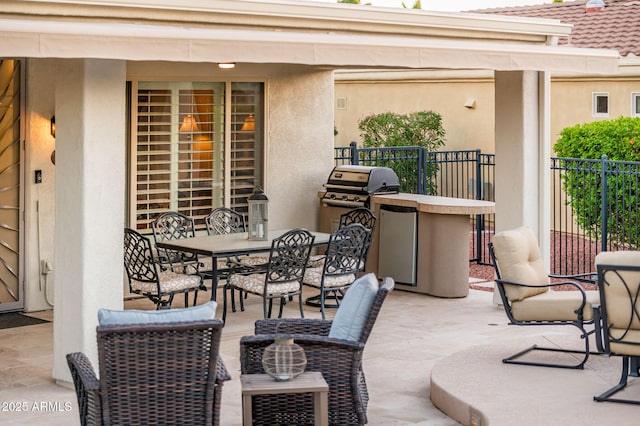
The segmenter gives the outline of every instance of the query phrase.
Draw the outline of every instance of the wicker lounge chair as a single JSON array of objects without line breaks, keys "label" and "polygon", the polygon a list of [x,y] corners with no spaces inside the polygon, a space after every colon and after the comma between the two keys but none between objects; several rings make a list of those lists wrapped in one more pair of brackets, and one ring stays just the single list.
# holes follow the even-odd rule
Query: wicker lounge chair
[{"label": "wicker lounge chair", "polygon": [[[333,321],[316,319],[270,319],[257,321],[255,325],[255,335],[242,337],[240,343],[241,373],[246,374],[264,373],[261,361],[264,348],[273,343],[275,331],[291,334],[297,344],[304,348],[307,359],[306,371],[320,371],[329,386],[329,423],[333,425],[348,425],[365,424],[367,420],[368,393],[363,368],[363,354],[366,343],[387,294],[393,289],[394,281],[387,277],[379,287],[374,274],[367,274],[354,283],[347,291]],[[262,395],[253,397],[252,411],[255,424],[273,425],[296,424],[313,424],[313,399],[311,394],[293,394],[289,395]],[[352,311],[353,305],[358,305],[358,312]]]},{"label": "wicker lounge chair", "polygon": [[96,375],[87,357],[81,353],[67,354],[67,361],[73,378],[78,400],[81,425],[119,424],[140,425],[218,425],[223,381],[231,379],[218,355],[222,321],[214,319],[197,321],[166,323],[98,326],[97,331],[99,366],[99,379]]}]

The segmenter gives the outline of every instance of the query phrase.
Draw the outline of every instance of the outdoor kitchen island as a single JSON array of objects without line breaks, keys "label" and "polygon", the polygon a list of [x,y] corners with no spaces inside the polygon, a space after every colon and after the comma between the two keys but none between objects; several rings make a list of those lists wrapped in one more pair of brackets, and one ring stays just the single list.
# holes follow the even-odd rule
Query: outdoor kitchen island
[{"label": "outdoor kitchen island", "polygon": [[396,284],[396,289],[428,294],[433,296],[449,298],[464,297],[469,293],[469,257],[470,215],[495,213],[495,203],[487,201],[403,193],[374,195],[370,199],[370,208],[378,218],[379,222],[374,231],[374,236],[367,262],[367,272],[373,272],[379,275],[379,255],[383,250],[385,242],[381,237],[381,208],[415,210],[417,218],[416,230],[417,234],[415,251],[416,281],[413,285]]}]

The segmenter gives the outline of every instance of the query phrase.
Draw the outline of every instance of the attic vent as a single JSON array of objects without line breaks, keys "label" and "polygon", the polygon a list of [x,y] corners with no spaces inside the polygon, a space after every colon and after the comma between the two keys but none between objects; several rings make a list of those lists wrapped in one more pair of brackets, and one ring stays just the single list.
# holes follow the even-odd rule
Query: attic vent
[{"label": "attic vent", "polygon": [[336,100],[336,109],[343,110],[347,108],[347,101],[346,97],[337,97]]},{"label": "attic vent", "polygon": [[605,7],[605,2],[602,0],[589,0],[586,4],[585,9],[586,7],[586,13],[593,12],[597,12],[601,10]]}]

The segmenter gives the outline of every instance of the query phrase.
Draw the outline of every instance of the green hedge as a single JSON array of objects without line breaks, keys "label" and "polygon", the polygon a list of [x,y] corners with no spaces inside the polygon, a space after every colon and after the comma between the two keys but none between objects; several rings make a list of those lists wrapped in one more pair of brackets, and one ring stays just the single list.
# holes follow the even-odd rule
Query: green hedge
[{"label": "green hedge", "polygon": [[[369,115],[360,120],[358,124],[364,147],[370,148],[375,147],[410,147],[414,146],[423,147],[428,151],[435,151],[444,145],[445,139],[445,131],[442,125],[442,116],[434,111],[419,111],[406,114],[400,114],[389,112]],[[417,164],[408,160],[397,160],[389,165],[399,176],[403,191],[410,191],[410,188],[417,188],[418,173]],[[437,164],[429,163],[425,166],[427,194],[436,194],[435,178],[438,172]]]},{"label": "green hedge", "polygon": [[[630,162],[640,161],[640,118],[621,117],[613,120],[604,120],[568,127],[562,130],[559,138],[554,147],[557,156],[561,158],[600,159],[606,154],[608,160]],[[636,245],[636,237],[638,233],[638,220],[636,207],[640,201],[637,197],[637,168],[635,164],[616,163],[610,165],[606,174],[607,192],[607,208],[608,214],[606,228],[610,237],[625,244]],[[567,202],[571,207],[576,221],[592,237],[602,237],[602,183],[601,168],[596,165],[579,167],[573,165],[579,163],[566,161],[566,165],[572,164],[562,177],[563,187],[569,198]]]}]

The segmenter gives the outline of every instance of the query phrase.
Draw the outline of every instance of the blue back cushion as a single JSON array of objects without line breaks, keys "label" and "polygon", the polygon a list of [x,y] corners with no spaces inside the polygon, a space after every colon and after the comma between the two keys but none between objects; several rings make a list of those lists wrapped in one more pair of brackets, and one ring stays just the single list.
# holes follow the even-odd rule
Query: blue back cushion
[{"label": "blue back cushion", "polygon": [[98,319],[99,325],[113,325],[136,324],[160,323],[205,320],[215,318],[215,313],[217,305],[216,301],[211,301],[204,304],[193,307],[181,309],[173,309],[149,311],[143,310],[122,310],[98,309]]},{"label": "blue back cushion", "polygon": [[359,341],[368,317],[379,287],[377,279],[373,273],[369,273],[356,280],[348,289],[337,311],[331,326],[329,337],[355,341]]}]

